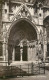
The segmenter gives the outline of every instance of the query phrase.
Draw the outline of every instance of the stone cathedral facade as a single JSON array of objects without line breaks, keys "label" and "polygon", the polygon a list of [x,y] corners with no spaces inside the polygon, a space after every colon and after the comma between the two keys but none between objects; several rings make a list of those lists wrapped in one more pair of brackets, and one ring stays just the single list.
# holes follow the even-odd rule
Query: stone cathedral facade
[{"label": "stone cathedral facade", "polygon": [[[24,62],[22,63],[27,62],[42,61],[46,61],[46,60],[49,56],[49,27],[48,29],[49,25],[48,23],[49,19],[49,8],[48,4],[45,3],[47,2],[41,2],[42,0],[3,0],[1,6],[1,11],[2,13],[0,15],[0,23],[1,21],[0,30],[0,64],[3,65],[8,64],[8,65],[12,64],[16,62],[21,62],[19,63]],[[43,0],[44,1],[46,0]]]}]

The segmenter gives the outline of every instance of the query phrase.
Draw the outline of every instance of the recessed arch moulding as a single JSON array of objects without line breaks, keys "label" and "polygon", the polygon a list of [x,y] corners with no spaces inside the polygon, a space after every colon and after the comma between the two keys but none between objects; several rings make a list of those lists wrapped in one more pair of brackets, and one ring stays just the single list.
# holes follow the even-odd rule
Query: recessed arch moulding
[{"label": "recessed arch moulding", "polygon": [[[37,27],[29,19],[26,18],[21,18],[15,21],[14,22],[10,28],[10,30],[9,30],[9,36],[8,36],[8,51],[10,53],[10,49],[9,48],[11,44],[13,47],[18,46],[19,44],[23,39],[29,41],[29,42],[33,40],[37,41],[39,36],[38,30]],[[11,52],[11,53],[13,53]],[[12,48],[11,48],[12,49]],[[29,53],[28,53],[29,54]],[[11,55],[12,55],[12,54]]]},{"label": "recessed arch moulding", "polygon": [[[9,28],[7,29],[7,37],[5,39],[7,38],[7,45],[8,43],[10,44],[12,42],[13,43],[12,40],[14,41],[15,43],[19,43],[19,40],[22,40],[23,39],[26,38],[27,40],[31,41],[31,40],[38,40],[40,42],[40,30],[41,32],[44,32],[42,31],[43,30],[42,27],[39,26],[38,27],[36,22],[32,16],[27,7],[26,7],[26,5],[21,6],[21,7],[18,11],[14,16],[12,19],[11,23],[9,23],[7,24],[6,22],[6,29],[8,25],[9,24]],[[37,18],[37,20],[39,19]],[[18,42],[16,42],[17,40]],[[3,26],[4,27],[4,26]],[[3,32],[4,33],[4,32]],[[11,42],[10,41],[11,41]]]},{"label": "recessed arch moulding", "polygon": [[[8,38],[10,33],[10,32],[13,26],[18,22],[20,21],[18,20],[24,20],[32,25],[36,31],[37,35],[38,39],[39,38],[40,30],[41,29],[43,28],[36,25],[37,24],[35,19],[33,18],[26,5],[24,5],[22,6],[21,7],[16,14],[17,15],[14,15],[13,19],[12,17],[12,22],[10,26],[9,25],[8,34]],[[38,21],[38,18],[37,19]]]},{"label": "recessed arch moulding", "polygon": [[[23,19],[20,19],[16,21],[14,21],[14,23],[10,29],[8,35],[9,33],[8,39],[9,39],[13,40],[11,39],[16,39],[17,36],[17,39],[21,40],[21,38],[24,39],[22,38],[26,38],[30,41],[33,40],[37,40],[38,38],[38,33],[39,35],[38,30],[36,27],[31,21],[25,18],[21,18]],[[12,38],[12,37],[13,37],[14,38]]]},{"label": "recessed arch moulding", "polygon": [[[18,21],[17,20],[26,18],[25,19],[27,20],[28,18],[28,22],[30,19],[30,23],[33,25],[34,23],[34,27],[38,35],[39,33],[40,35],[40,29],[44,30],[41,28],[43,27],[37,26],[38,22],[38,17],[36,17],[36,18],[32,16],[28,8],[25,4],[22,4],[17,12],[13,17],[10,23],[6,23],[7,33],[9,35],[7,35],[9,38],[10,31],[13,25],[14,24],[16,24],[14,23]],[[4,23],[3,22],[3,24],[4,24]],[[4,26],[3,25],[3,27],[4,27]],[[39,36],[38,37],[39,39]]]}]

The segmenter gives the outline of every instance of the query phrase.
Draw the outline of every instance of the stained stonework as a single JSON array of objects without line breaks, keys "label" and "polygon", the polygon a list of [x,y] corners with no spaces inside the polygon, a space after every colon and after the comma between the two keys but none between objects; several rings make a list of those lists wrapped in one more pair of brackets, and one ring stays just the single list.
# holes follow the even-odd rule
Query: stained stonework
[{"label": "stained stonework", "polygon": [[[36,0],[23,0],[25,1],[21,0],[17,1],[19,0],[7,0],[6,2],[6,0],[2,2],[2,27],[1,31],[2,35],[2,42],[3,46],[2,44],[3,49],[2,47],[3,51],[2,56],[3,60],[2,61],[8,62],[8,63],[12,61],[12,62],[16,60],[18,60],[23,61],[24,59],[23,55],[27,58],[25,59],[29,61],[33,61],[37,60],[37,62],[39,57],[39,60],[43,59],[41,60],[45,61],[47,53],[47,36],[48,38],[47,33],[47,29],[44,25],[45,21],[44,23],[42,22],[46,20],[46,17],[49,16],[48,14],[49,12],[49,8],[46,7],[48,6],[43,6],[44,2],[43,2]],[[24,40],[26,44],[27,43],[28,44],[24,46],[26,46],[25,49],[24,48],[23,42]],[[17,55],[18,59],[15,58],[16,54],[17,53],[20,55]],[[25,53],[25,51],[23,50],[27,50],[26,51],[26,56],[22,53]]]}]

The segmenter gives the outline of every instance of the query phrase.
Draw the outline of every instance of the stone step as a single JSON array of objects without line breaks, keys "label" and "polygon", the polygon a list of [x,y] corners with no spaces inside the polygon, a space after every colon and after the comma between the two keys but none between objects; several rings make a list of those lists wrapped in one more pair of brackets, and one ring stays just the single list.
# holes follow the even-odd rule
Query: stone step
[{"label": "stone step", "polygon": [[[32,75],[44,74],[44,69],[43,68],[39,68],[39,64],[25,64],[21,65],[11,66],[6,66],[0,67],[0,75],[2,73],[1,77],[2,76],[5,76],[3,75],[7,76],[21,76],[19,75],[23,76]],[[38,66],[37,67],[37,65],[38,65]],[[34,66],[35,66],[35,67],[34,68]],[[3,74],[3,73],[4,73],[5,74]]]}]

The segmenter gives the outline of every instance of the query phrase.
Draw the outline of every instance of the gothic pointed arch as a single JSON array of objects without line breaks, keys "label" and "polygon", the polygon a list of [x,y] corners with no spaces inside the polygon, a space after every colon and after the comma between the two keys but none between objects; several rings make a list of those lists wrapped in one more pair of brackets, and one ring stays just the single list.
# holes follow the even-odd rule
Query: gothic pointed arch
[{"label": "gothic pointed arch", "polygon": [[[11,27],[9,34],[8,43],[8,54],[9,52],[8,56],[9,54],[9,60],[13,59],[12,58],[10,55],[12,55],[13,46],[14,47],[18,46],[21,42],[23,39],[23,45],[26,45],[28,41],[31,42],[33,41],[34,43],[34,40],[37,41],[38,32],[37,27],[33,24],[34,23],[29,20],[30,19],[25,18],[21,18],[15,21],[14,22]],[[19,48],[19,50],[20,50],[20,49]],[[26,56],[25,55],[25,57],[26,57]]]},{"label": "gothic pointed arch", "polygon": [[49,37],[49,16],[48,16],[44,19],[43,24],[44,22],[44,27],[46,28],[47,34],[48,39]]},{"label": "gothic pointed arch", "polygon": [[31,21],[29,19],[25,18],[21,18],[17,20],[12,23],[8,31],[8,37],[9,39],[10,32],[13,27],[19,22],[24,20],[25,21],[29,23],[31,26],[32,24],[32,26],[35,30],[37,34],[37,39],[39,35],[39,32],[36,25]]},{"label": "gothic pointed arch", "polygon": [[18,11],[14,16],[11,22],[10,28],[9,28],[8,32],[8,36],[9,36],[11,28],[15,25],[13,24],[16,24],[19,20],[24,19],[30,23],[30,24],[34,25],[34,27],[38,35],[38,30],[35,24],[36,24],[34,20],[31,15],[31,14],[28,9],[26,5],[22,4],[24,5],[21,5],[20,9]]}]

